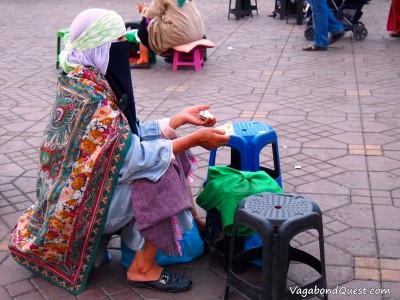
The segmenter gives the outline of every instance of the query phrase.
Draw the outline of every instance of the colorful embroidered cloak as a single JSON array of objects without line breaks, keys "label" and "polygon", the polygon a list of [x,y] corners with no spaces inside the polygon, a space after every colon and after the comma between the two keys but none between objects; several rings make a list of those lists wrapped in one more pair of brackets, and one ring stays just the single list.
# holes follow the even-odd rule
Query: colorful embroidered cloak
[{"label": "colorful embroidered cloak", "polygon": [[118,107],[113,93],[106,80],[96,68],[79,66],[69,73],[59,75],[56,100],[53,106],[49,123],[44,134],[44,139],[40,149],[40,158],[37,185],[37,202],[20,217],[11,237],[9,247],[15,260],[28,269],[44,277],[75,295],[85,288],[87,279],[93,263],[107,215],[108,209],[117,180],[118,173],[131,142],[131,135],[128,123]]}]

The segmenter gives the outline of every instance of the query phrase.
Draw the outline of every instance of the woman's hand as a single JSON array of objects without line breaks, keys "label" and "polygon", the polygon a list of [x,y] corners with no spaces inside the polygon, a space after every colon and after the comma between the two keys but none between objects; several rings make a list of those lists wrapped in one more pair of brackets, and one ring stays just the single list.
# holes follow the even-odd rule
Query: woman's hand
[{"label": "woman's hand", "polygon": [[193,133],[196,135],[197,141],[197,145],[202,147],[208,150],[213,150],[211,149],[217,148],[224,145],[229,141],[230,137],[230,136],[225,135],[225,131],[217,129],[213,128],[202,128]]},{"label": "woman's hand", "polygon": [[176,139],[171,140],[173,147],[173,152],[175,155],[196,146],[200,146],[208,150],[213,150],[211,149],[217,148],[226,144],[229,140],[230,136],[225,135],[225,131],[213,128],[202,128],[192,133]]},{"label": "woman's hand", "polygon": [[209,118],[205,120],[202,120],[198,115],[200,111],[209,109],[211,105],[200,105],[196,106],[188,107],[170,119],[170,127],[174,129],[175,129],[182,125],[187,124],[192,124],[198,126],[212,127],[216,122],[217,121],[215,117]]}]

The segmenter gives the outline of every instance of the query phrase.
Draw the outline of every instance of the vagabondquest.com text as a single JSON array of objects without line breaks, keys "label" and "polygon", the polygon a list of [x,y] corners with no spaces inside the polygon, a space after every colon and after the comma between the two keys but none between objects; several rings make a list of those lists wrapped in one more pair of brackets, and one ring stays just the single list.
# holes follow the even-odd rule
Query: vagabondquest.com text
[{"label": "vagabondquest.com text", "polygon": [[390,295],[390,288],[368,288],[364,287],[360,288],[347,288],[344,286],[337,286],[334,288],[318,288],[316,285],[312,288],[289,287],[289,291],[293,294],[299,295],[304,298],[313,295],[322,295],[324,294],[341,295],[345,296],[350,295]]}]

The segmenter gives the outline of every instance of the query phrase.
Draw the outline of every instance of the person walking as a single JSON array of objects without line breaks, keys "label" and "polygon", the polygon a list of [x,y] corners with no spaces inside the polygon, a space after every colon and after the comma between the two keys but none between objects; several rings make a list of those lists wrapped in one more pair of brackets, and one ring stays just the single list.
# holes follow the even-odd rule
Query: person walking
[{"label": "person walking", "polygon": [[[314,42],[309,45],[303,47],[302,51],[322,51],[327,50],[329,45],[332,44],[342,38],[345,34],[344,26],[335,16],[332,11],[329,7],[326,0],[310,0],[313,21],[314,31]],[[329,39],[329,33],[331,33],[331,37]]]}]

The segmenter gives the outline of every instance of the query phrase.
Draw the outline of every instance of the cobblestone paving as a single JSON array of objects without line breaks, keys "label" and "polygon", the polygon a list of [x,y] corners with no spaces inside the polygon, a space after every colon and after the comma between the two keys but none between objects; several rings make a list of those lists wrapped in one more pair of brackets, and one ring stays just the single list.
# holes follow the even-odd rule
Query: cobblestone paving
[{"label": "cobblestone paving", "polygon": [[[283,185],[286,192],[295,192],[316,200],[323,212],[328,286],[352,288],[390,288],[390,295],[330,295],[330,299],[400,299],[400,70],[400,39],[389,38],[386,28],[389,0],[373,0],[365,6],[363,20],[370,34],[364,41],[356,41],[350,32],[325,52],[309,53],[300,50],[305,43],[304,26],[295,25],[295,19],[282,20],[268,17],[274,6],[273,0],[258,0],[259,15],[251,19],[227,20],[228,0],[202,0],[198,5],[206,23],[207,37],[217,45],[208,51],[208,61],[200,72],[187,68],[172,72],[172,66],[160,59],[148,70],[132,70],[135,95],[139,116],[144,121],[170,115],[189,105],[209,103],[220,124],[229,121],[258,121],[270,124],[278,133]],[[205,300],[222,299],[225,286],[225,273],[223,261],[218,255],[209,254],[189,264],[173,266],[172,270],[194,280],[194,287],[185,293],[163,294],[130,287],[125,280],[125,271],[120,262],[119,250],[112,250],[115,259],[92,272],[87,289],[76,297],[34,275],[20,266],[11,258],[6,246],[6,236],[13,227],[22,211],[34,202],[38,148],[55,94],[55,85],[58,71],[55,67],[57,30],[68,27],[75,15],[83,9],[97,7],[114,9],[126,20],[140,19],[133,1],[91,0],[2,0],[0,7],[0,96],[2,107],[0,111],[0,240],[0,299],[188,299]],[[194,186],[195,196],[199,193],[207,172],[208,152],[200,148],[195,148],[200,164]],[[295,236],[293,244],[312,253],[316,252],[317,238],[312,231]],[[289,271],[290,282],[303,283],[314,275],[298,265],[291,265]],[[244,299],[239,294],[232,292],[229,299]],[[193,127],[187,126],[180,133],[192,131]],[[266,165],[270,155],[262,153]]]}]

